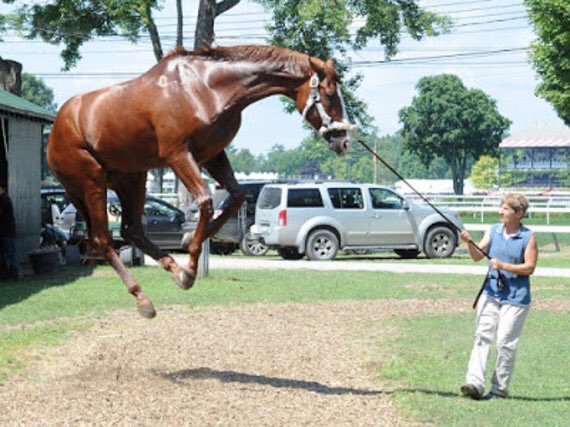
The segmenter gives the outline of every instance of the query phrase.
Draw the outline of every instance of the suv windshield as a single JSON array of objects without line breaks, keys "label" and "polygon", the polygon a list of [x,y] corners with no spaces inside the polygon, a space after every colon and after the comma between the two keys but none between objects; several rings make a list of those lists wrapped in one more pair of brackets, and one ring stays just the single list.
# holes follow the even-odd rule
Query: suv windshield
[{"label": "suv windshield", "polygon": [[372,207],[375,209],[401,209],[403,206],[403,200],[398,196],[394,193],[388,190],[380,188],[371,188],[369,191],[371,197],[372,203]]},{"label": "suv windshield", "polygon": [[279,206],[281,198],[281,188],[269,187],[265,186],[262,190],[258,200],[257,204],[260,209],[273,209],[278,206]]}]

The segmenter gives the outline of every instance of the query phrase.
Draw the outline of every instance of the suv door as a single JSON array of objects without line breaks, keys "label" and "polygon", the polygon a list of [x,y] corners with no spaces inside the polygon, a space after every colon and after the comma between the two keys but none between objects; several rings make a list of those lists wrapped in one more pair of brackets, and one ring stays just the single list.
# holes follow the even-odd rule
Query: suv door
[{"label": "suv door", "polygon": [[340,187],[338,188],[328,188],[327,191],[333,207],[332,216],[345,226],[346,234],[346,241],[342,242],[342,246],[359,245],[368,245],[368,239],[369,221],[365,205],[361,188],[355,187]]},{"label": "suv door", "polygon": [[369,245],[404,245],[417,244],[413,225],[409,210],[404,208],[404,200],[397,194],[387,189],[373,187],[368,190],[372,208],[372,214],[369,218]]}]

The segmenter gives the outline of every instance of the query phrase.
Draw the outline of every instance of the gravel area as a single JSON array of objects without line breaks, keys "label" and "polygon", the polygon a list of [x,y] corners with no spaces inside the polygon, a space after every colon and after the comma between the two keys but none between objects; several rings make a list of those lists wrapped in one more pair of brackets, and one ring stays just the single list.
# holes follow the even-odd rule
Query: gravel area
[{"label": "gravel area", "polygon": [[370,367],[380,363],[369,340],[391,332],[381,327],[381,320],[394,315],[463,310],[468,310],[468,303],[457,304],[450,301],[374,301],[303,305],[259,305],[190,309],[186,307],[163,308],[155,320],[142,320],[133,312],[118,312],[103,320],[98,320],[93,327],[69,340],[62,346],[35,355],[30,367],[0,388],[0,425],[76,425],[80,424],[117,425],[405,425],[415,424],[400,417],[390,397],[390,388],[373,379],[374,372]]},{"label": "gravel area", "polygon": [[[189,308],[185,306],[162,308],[157,318],[149,321],[141,318],[133,311],[117,312],[95,322],[89,330],[79,332],[61,346],[33,354],[31,365],[0,388],[0,425],[166,425],[229,425],[394,426],[418,424],[402,418],[390,396],[393,387],[374,379],[375,369],[383,362],[373,346],[393,332],[381,322],[391,316],[447,312],[470,311],[470,301],[434,300],[383,300],[372,301],[312,304],[256,304],[232,307]],[[567,302],[537,301],[533,309],[568,310],[570,306]]]}]

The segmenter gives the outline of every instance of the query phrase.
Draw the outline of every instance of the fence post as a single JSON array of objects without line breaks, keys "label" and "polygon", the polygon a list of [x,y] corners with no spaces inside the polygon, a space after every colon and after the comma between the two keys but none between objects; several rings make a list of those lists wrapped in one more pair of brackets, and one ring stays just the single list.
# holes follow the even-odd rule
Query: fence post
[{"label": "fence post", "polygon": [[198,261],[198,266],[197,271],[198,277],[207,277],[209,272],[209,261],[210,243],[210,239],[206,239],[202,244],[202,251]]}]

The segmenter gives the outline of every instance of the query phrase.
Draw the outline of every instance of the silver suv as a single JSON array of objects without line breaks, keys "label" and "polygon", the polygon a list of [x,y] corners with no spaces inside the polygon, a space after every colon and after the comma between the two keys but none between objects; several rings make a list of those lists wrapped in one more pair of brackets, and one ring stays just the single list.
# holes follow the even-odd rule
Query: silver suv
[{"label": "silver suv", "polygon": [[[452,256],[459,241],[457,232],[438,214],[430,207],[413,203],[389,188],[371,184],[322,182],[318,183],[282,184],[269,184],[264,187],[257,202],[255,220],[250,232],[261,239],[271,248],[275,248],[284,259],[299,259],[305,255],[312,260],[329,260],[335,258],[339,249],[356,251],[375,250],[393,250],[403,258],[415,258],[422,250],[429,258],[442,258]],[[444,209],[440,210],[460,229],[465,228],[456,212]]]}]

